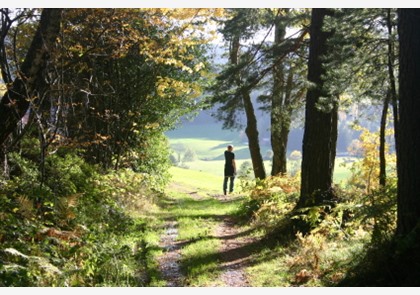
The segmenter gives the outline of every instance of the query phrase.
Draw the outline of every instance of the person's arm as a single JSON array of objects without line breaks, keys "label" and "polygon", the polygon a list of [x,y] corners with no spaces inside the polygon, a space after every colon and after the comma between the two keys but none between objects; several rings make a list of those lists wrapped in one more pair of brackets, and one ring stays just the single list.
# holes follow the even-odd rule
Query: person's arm
[{"label": "person's arm", "polygon": [[235,176],[236,174],[236,164],[235,159],[232,159],[233,172]]}]

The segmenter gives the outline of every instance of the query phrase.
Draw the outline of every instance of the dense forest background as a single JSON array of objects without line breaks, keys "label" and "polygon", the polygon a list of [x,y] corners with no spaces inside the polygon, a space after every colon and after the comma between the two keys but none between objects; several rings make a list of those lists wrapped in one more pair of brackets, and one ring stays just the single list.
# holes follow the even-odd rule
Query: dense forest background
[{"label": "dense forest background", "polygon": [[[146,203],[155,204],[164,201],[174,162],[166,133],[193,118],[196,125],[214,118],[224,129],[241,131],[248,147],[250,164],[244,189],[245,199],[239,214],[242,219],[259,227],[269,239],[279,242],[298,240],[316,252],[316,241],[335,241],[347,246],[352,243],[364,246],[351,266],[336,265],[341,275],[328,284],[344,286],[418,286],[420,271],[420,203],[417,147],[420,143],[418,112],[420,108],[420,10],[388,8],[304,8],[300,9],[282,8],[167,8],[86,9],[78,8],[1,8],[0,61],[1,78],[0,127],[0,198],[0,286],[61,286],[148,285],[151,281],[138,278],[150,272],[147,241],[148,219],[132,217],[149,211]],[[343,154],[355,156],[352,174],[345,186],[337,186],[333,179],[336,157]],[[299,151],[299,172],[291,175],[288,170],[290,152]],[[265,165],[264,144],[270,147],[270,170]],[[318,257],[311,267],[319,272]]]}]

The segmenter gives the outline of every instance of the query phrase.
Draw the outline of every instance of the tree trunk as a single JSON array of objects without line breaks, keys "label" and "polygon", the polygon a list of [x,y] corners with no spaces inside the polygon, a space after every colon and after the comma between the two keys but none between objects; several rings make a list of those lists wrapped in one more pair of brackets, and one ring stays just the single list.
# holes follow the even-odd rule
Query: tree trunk
[{"label": "tree trunk", "polygon": [[392,102],[394,119],[395,141],[396,143],[398,130],[397,132],[398,119],[397,98],[394,71],[394,61],[395,57],[394,46],[394,41],[392,38],[392,28],[391,9],[387,9],[387,16],[388,42],[388,56],[387,60],[388,64],[388,72],[390,87],[384,102],[381,120],[380,131],[380,163],[379,182],[381,186],[386,186],[386,168],[385,145],[386,142],[385,137],[386,124],[387,118],[389,105],[390,101]]},{"label": "tree trunk", "polygon": [[[273,68],[273,87],[272,98],[271,121],[271,143],[273,155],[271,175],[274,176],[280,174],[285,174],[287,171],[287,164],[286,159],[288,131],[285,135],[285,130],[283,130],[286,112],[284,112],[284,87],[285,83],[284,78],[284,65],[280,62],[275,62],[275,66]],[[275,48],[278,48],[279,46],[284,40],[286,33],[285,25],[281,23],[280,17],[278,17],[275,26]],[[277,52],[278,50],[274,49],[274,56],[280,56],[281,52]]]},{"label": "tree trunk", "polygon": [[242,96],[246,115],[247,121],[247,125],[245,131],[248,138],[250,152],[255,178],[260,179],[266,179],[266,173],[264,164],[262,156],[260,150],[259,138],[259,134],[257,126],[257,122],[253,106],[249,92],[246,90],[242,90]]},{"label": "tree trunk", "polygon": [[[323,89],[324,82],[322,77],[325,72],[323,65],[322,59],[327,52],[327,39],[331,34],[331,32],[324,32],[322,28],[325,16],[329,13],[328,9],[312,9],[310,47],[308,69],[308,80],[315,85],[308,90],[306,98],[305,121],[305,125],[303,141],[301,177],[301,188],[300,197],[297,208],[320,205],[332,200],[335,196],[334,192],[332,188],[337,136],[337,112],[338,108],[337,101]],[[331,97],[332,104],[329,110],[320,110],[316,107],[320,97]]]},{"label": "tree trunk", "polygon": [[379,155],[380,165],[379,178],[379,182],[380,186],[385,186],[386,184],[386,161],[385,148],[386,142],[385,137],[386,129],[387,113],[388,115],[389,98],[390,94],[389,92],[386,96],[384,103],[381,117],[380,128],[380,138]]},{"label": "tree trunk", "polygon": [[420,216],[420,195],[419,191],[420,177],[420,159],[419,155],[420,145],[420,122],[419,118],[420,106],[420,9],[399,9],[399,14],[398,27],[400,50],[399,61],[400,65],[399,88],[399,114],[397,158],[398,186],[397,209],[397,235],[405,236],[419,226]]},{"label": "tree trunk", "polygon": [[394,72],[395,49],[394,44],[395,40],[393,40],[392,35],[392,26],[391,9],[388,9],[387,14],[387,25],[389,38],[388,39],[388,68],[390,88],[390,99],[392,107],[394,124],[394,132],[395,148],[398,149],[398,127],[399,121],[397,96],[396,83]]},{"label": "tree trunk", "polygon": [[281,173],[285,173],[284,168],[284,161],[282,149],[282,141],[281,137],[282,129],[282,93],[280,87],[281,87],[283,73],[279,65],[275,70],[274,77],[273,94],[271,104],[271,145],[273,153],[272,165],[271,176],[277,175]]},{"label": "tree trunk", "polygon": [[[245,132],[248,138],[250,154],[253,167],[254,173],[255,178],[262,179],[266,179],[266,174],[263,159],[260,150],[259,138],[259,134],[257,126],[257,121],[255,113],[250,94],[248,89],[242,88],[241,93],[242,99],[244,106],[247,122]],[[240,44],[240,40],[239,35],[235,35],[233,39],[230,46],[230,63],[237,65],[238,61]],[[238,76],[236,82],[239,88],[241,84],[240,78]]]},{"label": "tree trunk", "polygon": [[16,78],[2,98],[0,104],[0,126],[3,126],[0,130],[0,145],[4,143],[7,138],[13,131],[16,127],[18,123],[28,110],[31,100],[35,98],[38,86],[43,84],[44,72],[50,52],[54,44],[60,30],[61,16],[62,9],[49,9],[45,8],[42,12],[39,25],[23,63]]}]

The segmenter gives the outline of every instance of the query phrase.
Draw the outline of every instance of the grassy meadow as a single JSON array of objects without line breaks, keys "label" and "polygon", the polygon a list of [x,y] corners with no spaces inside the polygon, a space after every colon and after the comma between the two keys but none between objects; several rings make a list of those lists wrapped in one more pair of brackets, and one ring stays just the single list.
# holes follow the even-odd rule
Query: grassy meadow
[{"label": "grassy meadow", "polygon": [[[246,161],[248,166],[252,165],[246,137],[242,132],[226,130],[221,129],[221,125],[216,123],[209,123],[207,124],[187,124],[167,133],[168,139],[173,152],[172,156],[177,162],[178,167],[197,172],[202,172],[203,182],[214,181],[220,183],[223,176],[224,156],[223,154],[228,144],[233,144],[239,174],[246,172],[241,169]],[[350,174],[350,164],[354,159],[347,157],[337,157],[334,176],[334,181],[338,184],[346,180]],[[262,143],[261,148],[261,153],[265,160],[265,166],[268,175],[271,170],[271,161],[268,156],[271,151],[271,146],[266,143]],[[288,172],[295,173],[300,170],[300,160],[294,160],[288,159]],[[177,173],[188,174],[188,172],[181,173],[181,169],[177,169]]]}]

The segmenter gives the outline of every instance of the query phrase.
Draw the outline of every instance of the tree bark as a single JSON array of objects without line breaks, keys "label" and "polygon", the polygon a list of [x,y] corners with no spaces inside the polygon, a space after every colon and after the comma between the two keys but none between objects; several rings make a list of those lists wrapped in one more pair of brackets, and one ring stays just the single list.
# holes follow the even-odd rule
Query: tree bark
[{"label": "tree bark", "polygon": [[[253,105],[249,91],[247,88],[242,88],[240,92],[245,111],[247,122],[245,132],[248,138],[250,154],[255,178],[260,179],[265,179],[266,175],[265,168],[262,156],[260,150],[259,138],[259,134],[257,126],[257,121]],[[240,44],[240,39],[239,35],[235,35],[233,39],[230,46],[230,62],[235,65],[239,64],[238,63]],[[237,76],[236,81],[238,87],[241,87],[241,80]]]},{"label": "tree bark", "polygon": [[[312,9],[311,29],[308,70],[308,80],[315,85],[309,89],[306,96],[305,119],[302,154],[301,185],[300,199],[297,205],[298,208],[320,205],[333,199],[335,195],[332,187],[334,167],[336,153],[338,106],[336,98],[325,92],[324,85],[323,76],[325,72],[322,59],[328,51],[327,40],[332,33],[323,31],[323,25],[325,16],[329,13],[328,9],[320,9]],[[316,107],[320,97],[330,97],[332,105],[329,110],[321,110]]]},{"label": "tree bark", "polygon": [[60,30],[61,16],[62,9],[51,9],[47,8],[42,10],[39,26],[33,39],[24,61],[19,70],[15,79],[2,98],[0,104],[0,132],[0,145],[4,143],[7,138],[14,130],[19,122],[28,110],[31,100],[36,99],[36,91],[39,85],[43,84],[44,72],[46,68],[48,58]]},{"label": "tree bark", "polygon": [[396,86],[396,79],[394,73],[394,66],[395,54],[394,41],[392,38],[392,26],[391,13],[391,9],[388,9],[387,16],[387,25],[389,38],[388,39],[388,68],[390,87],[390,98],[392,106],[393,115],[394,123],[394,132],[395,148],[398,148],[398,129],[399,121],[398,106],[397,95],[398,97]]},{"label": "tree bark", "polygon": [[385,186],[386,184],[386,161],[385,148],[386,142],[385,137],[386,129],[387,113],[388,115],[389,98],[390,94],[388,93],[386,97],[384,102],[381,116],[380,129],[380,138],[379,155],[380,165],[379,178],[379,182],[380,186]]},{"label": "tree bark", "polygon": [[420,193],[419,189],[420,179],[420,158],[418,154],[420,149],[420,120],[419,120],[420,106],[420,9],[399,9],[398,14],[399,18],[398,23],[398,27],[400,50],[399,61],[400,65],[399,86],[399,114],[397,158],[398,187],[397,208],[397,235],[405,236],[419,226],[420,216]]},{"label": "tree bark", "polygon": [[389,84],[390,82],[389,90],[385,99],[382,112],[380,128],[380,162],[379,183],[382,187],[386,185],[386,165],[385,146],[386,142],[385,137],[386,124],[388,112],[389,104],[391,101],[393,108],[394,121],[394,125],[395,135],[394,133],[395,143],[397,140],[397,134],[398,118],[397,99],[396,86],[394,72],[394,61],[395,57],[394,44],[394,40],[392,40],[392,30],[391,9],[388,8],[386,22],[387,20],[388,38],[388,59],[387,57]]},{"label": "tree bark", "polygon": [[[288,132],[282,129],[285,127],[284,121],[288,119],[285,117],[286,113],[284,110],[284,89],[285,81],[284,67],[283,63],[277,61],[273,68],[273,85],[271,117],[271,143],[273,155],[271,175],[274,176],[280,174],[285,174],[287,171],[287,164],[286,160],[287,146]],[[285,26],[283,25],[278,17],[275,26],[275,38],[274,42],[276,48],[283,42],[286,34]],[[280,55],[275,48],[274,52],[274,56]]]},{"label": "tree bark", "polygon": [[249,144],[250,153],[255,177],[257,179],[266,179],[266,173],[264,164],[262,156],[260,150],[259,138],[259,134],[257,126],[257,121],[249,92],[243,89],[242,96],[246,115],[247,121],[247,125],[245,131],[248,138]]}]

